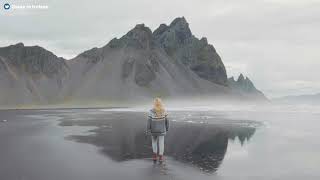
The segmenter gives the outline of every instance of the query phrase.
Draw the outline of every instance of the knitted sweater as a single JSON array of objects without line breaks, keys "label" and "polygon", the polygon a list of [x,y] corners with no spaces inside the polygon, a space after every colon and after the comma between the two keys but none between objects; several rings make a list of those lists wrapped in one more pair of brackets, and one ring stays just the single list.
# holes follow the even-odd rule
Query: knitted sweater
[{"label": "knitted sweater", "polygon": [[147,124],[147,131],[152,132],[150,133],[154,136],[162,136],[166,134],[166,133],[169,129],[169,121],[167,117],[167,113],[165,112],[163,116],[158,117],[157,118],[156,113],[152,108],[149,112]]}]

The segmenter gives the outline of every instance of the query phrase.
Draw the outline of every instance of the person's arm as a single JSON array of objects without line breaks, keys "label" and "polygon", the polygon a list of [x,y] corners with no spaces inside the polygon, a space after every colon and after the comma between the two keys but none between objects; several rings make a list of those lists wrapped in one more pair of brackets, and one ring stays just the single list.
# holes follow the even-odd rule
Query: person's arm
[{"label": "person's arm", "polygon": [[167,113],[165,117],[165,121],[166,131],[170,130],[169,129],[169,121],[167,115]]},{"label": "person's arm", "polygon": [[151,123],[152,119],[150,118],[152,118],[150,113],[148,114],[147,127],[147,132],[150,132],[151,130]]}]

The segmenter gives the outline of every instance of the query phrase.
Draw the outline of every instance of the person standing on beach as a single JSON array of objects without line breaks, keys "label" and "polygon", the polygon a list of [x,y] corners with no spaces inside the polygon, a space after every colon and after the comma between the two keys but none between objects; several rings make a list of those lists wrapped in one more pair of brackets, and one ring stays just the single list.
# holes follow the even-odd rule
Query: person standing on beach
[{"label": "person standing on beach", "polygon": [[166,134],[166,133],[169,129],[169,121],[167,117],[167,114],[161,99],[159,98],[155,98],[153,105],[153,107],[149,112],[147,124],[147,132],[151,134],[152,144],[153,154],[152,158],[154,162],[156,162],[159,156],[159,162],[162,163],[164,159],[163,157],[164,149],[164,138]]}]

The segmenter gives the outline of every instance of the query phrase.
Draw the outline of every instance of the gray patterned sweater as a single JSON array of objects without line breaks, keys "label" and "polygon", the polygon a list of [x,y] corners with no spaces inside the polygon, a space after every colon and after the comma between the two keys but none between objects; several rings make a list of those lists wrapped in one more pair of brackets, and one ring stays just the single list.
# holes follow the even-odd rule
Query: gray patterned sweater
[{"label": "gray patterned sweater", "polygon": [[164,136],[169,129],[169,121],[167,117],[167,113],[165,112],[163,116],[159,117],[157,117],[155,112],[152,108],[149,112],[148,116],[147,127],[147,131],[151,133],[153,137],[154,136]]}]

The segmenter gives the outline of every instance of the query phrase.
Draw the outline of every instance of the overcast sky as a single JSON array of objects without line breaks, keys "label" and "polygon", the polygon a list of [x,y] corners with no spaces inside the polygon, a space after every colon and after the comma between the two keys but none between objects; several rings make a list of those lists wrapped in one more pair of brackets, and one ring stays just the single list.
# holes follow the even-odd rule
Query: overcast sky
[{"label": "overcast sky", "polygon": [[42,10],[38,9],[24,10],[19,9],[4,10],[1,4],[0,17],[0,47],[22,42],[26,45],[39,45],[53,52],[57,55],[67,58],[71,58],[84,51],[93,47],[101,47],[114,37],[120,37],[138,23],[143,23],[153,30],[163,23],[169,24],[174,18],[184,16],[187,20],[193,33],[199,38],[207,37],[209,43],[213,44],[221,57],[227,69],[228,76],[238,76],[241,71],[254,82],[258,89],[262,90],[268,97],[276,97],[286,95],[294,95],[316,93],[320,93],[320,0],[157,0],[89,0],[85,1],[79,0],[43,0],[39,1],[23,0],[7,0],[12,5],[22,5],[35,4],[48,5],[50,9]]}]

